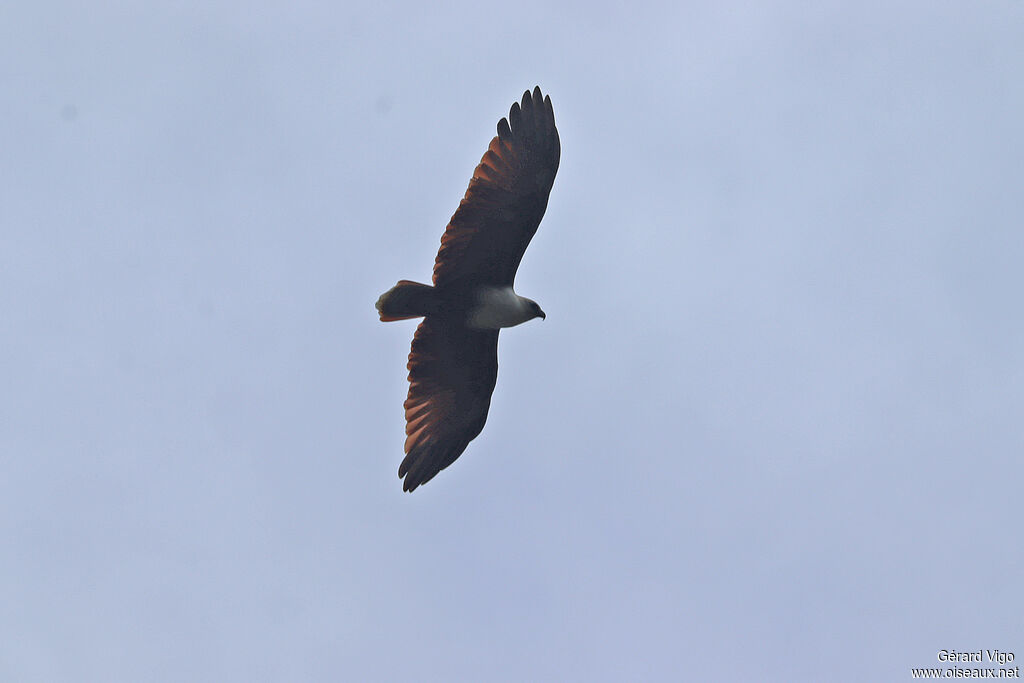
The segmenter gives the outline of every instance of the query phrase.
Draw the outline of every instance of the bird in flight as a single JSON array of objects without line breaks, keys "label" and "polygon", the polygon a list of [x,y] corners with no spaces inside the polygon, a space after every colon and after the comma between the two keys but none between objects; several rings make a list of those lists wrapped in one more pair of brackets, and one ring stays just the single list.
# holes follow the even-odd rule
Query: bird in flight
[{"label": "bird in flight", "polygon": [[432,286],[402,279],[375,303],[381,322],[423,317],[413,338],[408,364],[410,388],[404,405],[406,422],[405,457],[398,470],[405,490],[411,492],[454,462],[484,427],[497,375],[497,342],[500,329],[546,316],[537,303],[513,292],[515,274],[526,249],[544,215],[559,162],[560,145],[551,102],[537,86],[512,105],[508,117],[498,121],[497,132],[473,174],[468,189],[442,235],[433,270]]}]

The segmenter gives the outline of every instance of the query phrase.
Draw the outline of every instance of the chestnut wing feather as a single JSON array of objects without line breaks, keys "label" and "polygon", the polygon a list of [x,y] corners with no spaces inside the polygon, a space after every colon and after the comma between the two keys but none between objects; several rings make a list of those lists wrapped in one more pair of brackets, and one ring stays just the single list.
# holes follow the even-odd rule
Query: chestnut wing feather
[{"label": "chestnut wing feather", "polygon": [[444,318],[428,317],[416,329],[408,364],[410,387],[405,405],[406,425],[405,457],[399,468],[399,477],[404,477],[403,488],[408,492],[428,481],[458,458],[471,440],[479,434],[485,423],[497,375],[497,330],[474,330]]},{"label": "chestnut wing feather", "polygon": [[436,286],[456,285],[461,283],[512,286],[521,259],[545,212],[549,195],[559,165],[560,145],[550,97],[544,97],[538,87],[524,93],[521,103],[513,103],[508,117],[498,121],[497,132],[475,170],[466,193],[444,232],[434,266],[433,281]]}]

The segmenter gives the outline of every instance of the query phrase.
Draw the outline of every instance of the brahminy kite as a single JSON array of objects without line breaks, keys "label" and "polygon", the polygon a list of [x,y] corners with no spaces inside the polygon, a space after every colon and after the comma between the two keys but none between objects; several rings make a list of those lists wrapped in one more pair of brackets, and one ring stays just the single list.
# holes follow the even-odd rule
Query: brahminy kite
[{"label": "brahminy kite", "polygon": [[537,87],[523,96],[497,124],[497,133],[475,170],[463,199],[444,231],[433,269],[432,286],[402,279],[375,302],[381,322],[423,317],[414,335],[408,362],[410,388],[404,405],[406,422],[405,457],[398,470],[404,490],[411,492],[454,462],[484,427],[497,375],[497,344],[500,328],[512,327],[545,314],[536,302],[513,292],[515,274],[526,249],[542,220],[559,163],[560,147],[551,100]]}]

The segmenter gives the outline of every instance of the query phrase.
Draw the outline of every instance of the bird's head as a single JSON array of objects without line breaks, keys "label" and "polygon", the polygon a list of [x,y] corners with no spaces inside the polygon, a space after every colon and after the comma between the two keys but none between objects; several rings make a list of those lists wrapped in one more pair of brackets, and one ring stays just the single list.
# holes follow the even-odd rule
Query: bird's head
[{"label": "bird's head", "polygon": [[532,300],[527,300],[529,308],[528,310],[532,313],[532,318],[540,317],[542,320],[547,318],[544,312],[536,302]]}]

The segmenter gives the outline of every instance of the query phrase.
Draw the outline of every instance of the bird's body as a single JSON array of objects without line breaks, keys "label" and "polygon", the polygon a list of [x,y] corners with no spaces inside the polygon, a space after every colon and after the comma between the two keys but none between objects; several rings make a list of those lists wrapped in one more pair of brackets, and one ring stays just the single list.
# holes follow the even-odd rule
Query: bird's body
[{"label": "bird's body", "polygon": [[545,314],[533,300],[517,295],[511,287],[481,286],[461,288],[441,288],[403,280],[379,297],[376,306],[383,321],[392,321],[427,316],[448,319],[452,322],[471,328],[497,330],[502,328],[513,327],[536,317],[544,318]]},{"label": "bird's body", "polygon": [[382,322],[423,317],[414,337],[408,363],[410,388],[406,403],[406,456],[398,471],[406,491],[412,491],[452,463],[484,427],[497,374],[497,342],[499,330],[545,315],[536,302],[516,294],[513,289],[515,274],[524,253],[544,214],[561,153],[550,100],[536,88],[512,106],[508,118],[499,120],[498,132],[475,171],[466,194],[444,232],[434,266],[433,286],[402,280],[378,299],[376,306]]}]

